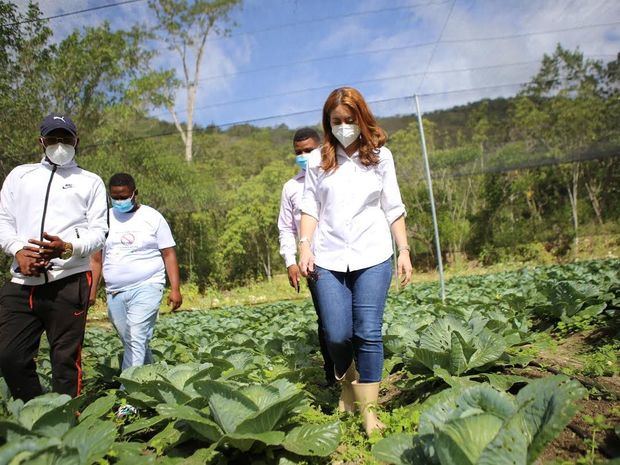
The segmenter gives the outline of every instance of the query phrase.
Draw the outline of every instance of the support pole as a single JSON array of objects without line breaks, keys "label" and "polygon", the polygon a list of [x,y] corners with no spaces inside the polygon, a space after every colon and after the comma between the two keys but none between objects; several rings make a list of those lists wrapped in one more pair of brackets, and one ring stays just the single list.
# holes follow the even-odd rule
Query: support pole
[{"label": "support pole", "polygon": [[415,98],[416,110],[419,128],[422,151],[425,169],[425,173],[429,194],[434,231],[434,235],[440,283],[440,295],[442,302],[445,302],[445,285],[442,259],[439,236],[439,232],[436,214],[435,203],[433,192],[431,174],[426,145],[422,117],[418,96],[417,94],[413,97]]}]

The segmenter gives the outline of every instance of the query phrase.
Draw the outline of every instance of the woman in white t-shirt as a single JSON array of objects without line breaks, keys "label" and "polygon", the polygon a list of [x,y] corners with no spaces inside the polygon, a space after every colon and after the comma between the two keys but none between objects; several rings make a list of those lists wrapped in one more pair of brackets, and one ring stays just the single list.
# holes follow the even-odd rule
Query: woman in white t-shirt
[{"label": "woman in white t-shirt", "polygon": [[105,283],[109,316],[123,343],[124,351],[122,369],[153,362],[149,347],[163,294],[167,273],[171,288],[168,300],[172,310],[178,309],[182,303],[179,272],[174,240],[168,223],[158,211],[137,201],[138,191],[132,176],[125,173],[117,173],[110,178],[109,185],[112,207],[109,212],[110,230],[103,250],[91,257],[94,285],[91,290],[91,305],[95,300],[98,285],[102,272]]},{"label": "woman in white t-shirt", "polygon": [[324,145],[309,155],[301,209],[302,213],[300,239],[300,269],[313,289],[325,329],[328,348],[335,365],[335,377],[343,385],[338,409],[352,412],[359,406],[367,434],[383,426],[372,409],[376,405],[383,366],[383,347],[381,330],[385,303],[391,280],[392,235],[398,247],[398,270],[403,286],[409,282],[412,270],[405,228],[405,211],[397,182],[392,154],[385,146],[386,136],[377,123],[361,94],[352,87],[335,89],[328,97],[323,109]]}]

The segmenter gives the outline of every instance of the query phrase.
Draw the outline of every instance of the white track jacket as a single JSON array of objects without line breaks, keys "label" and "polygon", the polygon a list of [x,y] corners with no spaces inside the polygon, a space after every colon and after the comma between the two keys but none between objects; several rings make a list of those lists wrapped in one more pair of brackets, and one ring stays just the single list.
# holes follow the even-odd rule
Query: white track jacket
[{"label": "white track jacket", "polygon": [[43,232],[60,237],[63,241],[73,243],[74,255],[67,260],[53,259],[49,270],[38,277],[25,276],[21,274],[15,258],[11,266],[12,282],[27,285],[39,285],[85,271],[90,270],[89,255],[103,247],[108,230],[107,214],[108,210],[105,186],[100,177],[81,168],[73,161],[64,166],[56,166],[44,159],[41,163],[21,165],[13,169],[5,179],[0,195],[0,247],[9,255],[14,257],[17,252],[28,244],[29,239],[42,240]]}]

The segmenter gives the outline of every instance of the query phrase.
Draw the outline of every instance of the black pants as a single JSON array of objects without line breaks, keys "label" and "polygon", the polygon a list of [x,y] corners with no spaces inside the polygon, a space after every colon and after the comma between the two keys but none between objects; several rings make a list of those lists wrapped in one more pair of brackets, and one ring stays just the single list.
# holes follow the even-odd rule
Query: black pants
[{"label": "black pants", "polygon": [[43,393],[36,370],[36,361],[41,335],[45,331],[49,343],[52,368],[52,388],[54,392],[75,396],[80,394],[82,383],[81,352],[84,335],[90,288],[92,278],[90,272],[82,272],[59,280],[36,286],[31,286],[8,283],[0,290],[0,369],[13,397],[27,401]]},{"label": "black pants", "polygon": [[333,385],[336,381],[334,371],[334,363],[330,357],[326,341],[325,332],[314,293],[314,286],[309,286],[312,299],[317,316],[318,330],[318,336],[320,348],[324,363],[323,367],[325,374],[325,378],[327,385]]}]

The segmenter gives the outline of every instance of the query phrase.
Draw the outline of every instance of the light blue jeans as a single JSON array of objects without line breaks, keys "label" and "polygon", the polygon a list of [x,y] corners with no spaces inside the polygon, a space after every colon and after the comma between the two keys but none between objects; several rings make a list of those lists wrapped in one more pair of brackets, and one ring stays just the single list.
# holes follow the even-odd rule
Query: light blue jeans
[{"label": "light blue jeans", "polygon": [[124,349],[124,353],[122,365],[123,370],[129,367],[153,363],[152,355],[148,345],[152,337],[163,294],[164,284],[147,283],[133,289],[116,293],[107,293],[108,314],[121,339]]},{"label": "light blue jeans", "polygon": [[354,357],[362,384],[381,381],[384,355],[382,337],[383,313],[392,276],[392,267],[391,258],[381,263],[361,270],[342,272],[333,271],[314,265],[319,278],[308,283],[313,289],[321,319],[324,326],[327,345],[331,357],[334,362],[336,374],[340,377],[345,373]]}]

